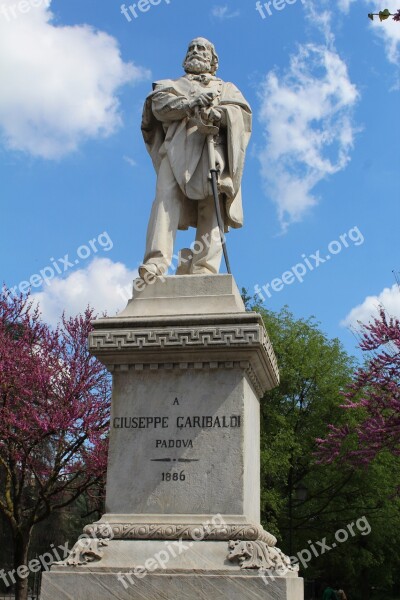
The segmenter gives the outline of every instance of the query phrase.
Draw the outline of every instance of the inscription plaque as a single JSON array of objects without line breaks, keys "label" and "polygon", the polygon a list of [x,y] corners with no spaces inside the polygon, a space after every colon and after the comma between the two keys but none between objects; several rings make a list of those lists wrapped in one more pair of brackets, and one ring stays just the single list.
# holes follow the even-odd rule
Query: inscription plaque
[{"label": "inscription plaque", "polygon": [[[216,514],[223,512],[230,514],[243,514],[242,496],[234,488],[243,476],[244,465],[241,449],[245,424],[243,412],[244,387],[242,371],[238,369],[227,381],[223,371],[186,371],[172,373],[123,371],[114,374],[115,399],[113,406],[107,493],[107,512],[118,514],[144,513],[155,514],[189,513]],[[145,384],[152,394],[143,394]],[[192,393],[187,393],[189,385]]]}]

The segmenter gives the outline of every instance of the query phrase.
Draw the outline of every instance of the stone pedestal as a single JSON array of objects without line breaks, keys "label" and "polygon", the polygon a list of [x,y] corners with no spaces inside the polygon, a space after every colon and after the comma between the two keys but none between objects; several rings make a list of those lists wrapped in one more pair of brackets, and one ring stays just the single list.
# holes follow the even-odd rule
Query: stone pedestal
[{"label": "stone pedestal", "polygon": [[116,317],[96,321],[89,342],[91,351],[114,373],[109,458],[107,477],[106,513],[100,521],[86,528],[87,538],[79,540],[66,563],[54,566],[43,578],[42,600],[101,600],[111,598],[187,599],[252,598],[303,600],[302,582],[290,562],[275,545],[277,540],[260,526],[259,397],[278,384],[279,378],[275,356],[260,316],[246,312],[232,275],[167,277],[137,291],[125,310]]}]

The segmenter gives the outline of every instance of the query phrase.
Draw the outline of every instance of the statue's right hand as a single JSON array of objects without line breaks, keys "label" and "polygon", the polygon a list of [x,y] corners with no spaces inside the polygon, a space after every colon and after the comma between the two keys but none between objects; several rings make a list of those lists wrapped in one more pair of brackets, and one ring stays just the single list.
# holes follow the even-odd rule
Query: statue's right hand
[{"label": "statue's right hand", "polygon": [[201,94],[195,99],[191,102],[190,107],[191,108],[195,108],[196,106],[203,107],[208,107],[212,104],[214,97],[214,93],[210,92],[206,92]]}]

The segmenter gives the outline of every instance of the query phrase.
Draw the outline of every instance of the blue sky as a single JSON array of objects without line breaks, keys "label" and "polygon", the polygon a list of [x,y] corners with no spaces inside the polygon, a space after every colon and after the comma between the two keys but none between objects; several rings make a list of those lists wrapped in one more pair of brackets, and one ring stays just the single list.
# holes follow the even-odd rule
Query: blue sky
[{"label": "blue sky", "polygon": [[[214,41],[220,58],[219,77],[236,83],[252,106],[254,119],[243,184],[245,227],[227,235],[231,264],[238,286],[263,295],[266,307],[277,311],[286,303],[298,317],[316,316],[329,336],[338,336],[350,352],[355,352],[356,340],[347,327],[359,319],[367,320],[379,303],[400,317],[400,293],[391,270],[400,270],[398,247],[400,208],[399,168],[400,158],[399,92],[400,22],[370,23],[366,13],[388,7],[394,12],[400,7],[398,0],[341,0],[337,3],[306,0],[277,0],[256,10],[256,1],[164,0],[127,20],[118,1],[70,0],[0,0],[0,59],[1,279],[11,288],[29,281],[46,319],[54,323],[63,310],[75,314],[88,304],[112,314],[124,306],[131,281],[143,256],[146,229],[155,187],[155,175],[140,134],[141,108],[154,80],[178,77],[189,40],[200,35]],[[177,248],[187,246],[193,238],[193,232],[179,234]]]}]

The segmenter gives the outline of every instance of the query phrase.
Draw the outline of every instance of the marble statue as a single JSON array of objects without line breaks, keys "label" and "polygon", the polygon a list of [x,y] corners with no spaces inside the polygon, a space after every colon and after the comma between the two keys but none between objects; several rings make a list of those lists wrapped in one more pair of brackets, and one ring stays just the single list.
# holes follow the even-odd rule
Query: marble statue
[{"label": "marble statue", "polygon": [[[240,228],[243,223],[241,185],[246,149],[250,138],[252,117],[250,106],[236,86],[217,77],[218,57],[213,44],[204,38],[196,38],[190,43],[183,65],[186,74],[176,80],[168,79],[153,83],[153,90],[146,100],[143,113],[142,128],[143,137],[157,174],[156,196],[153,204],[147,233],[145,257],[139,271],[140,279],[160,277],[167,272],[172,260],[177,229],[196,228],[196,239],[186,273],[209,275],[219,273],[222,253],[221,237],[231,228]],[[213,126],[216,167],[218,171],[218,190],[223,226],[219,229],[210,180],[210,148],[207,144],[207,132],[211,131]]]}]

